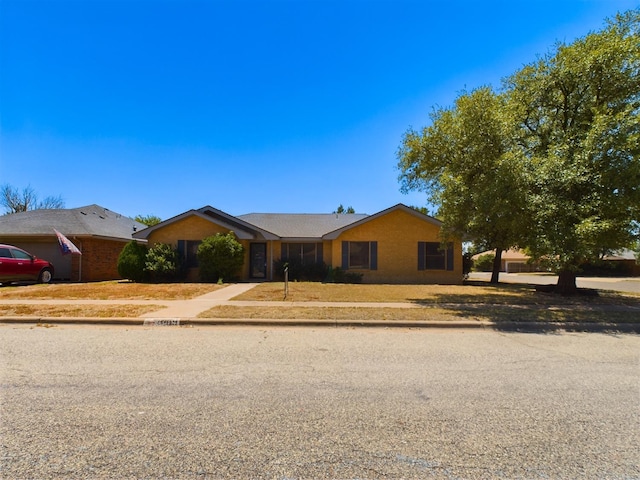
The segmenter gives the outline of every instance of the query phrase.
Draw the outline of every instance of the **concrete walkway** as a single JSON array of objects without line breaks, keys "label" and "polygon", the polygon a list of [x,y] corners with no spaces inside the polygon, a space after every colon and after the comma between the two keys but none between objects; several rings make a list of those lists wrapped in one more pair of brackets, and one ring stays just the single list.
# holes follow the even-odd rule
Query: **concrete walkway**
[{"label": "concrete walkway", "polygon": [[[214,307],[225,304],[231,299],[255,287],[257,283],[237,283],[214,291],[192,299],[184,300],[167,301],[162,304],[166,304],[166,308],[160,311],[143,314],[141,318],[155,319],[178,318],[176,319],[195,318],[201,313]],[[152,304],[157,302],[150,301]]]}]

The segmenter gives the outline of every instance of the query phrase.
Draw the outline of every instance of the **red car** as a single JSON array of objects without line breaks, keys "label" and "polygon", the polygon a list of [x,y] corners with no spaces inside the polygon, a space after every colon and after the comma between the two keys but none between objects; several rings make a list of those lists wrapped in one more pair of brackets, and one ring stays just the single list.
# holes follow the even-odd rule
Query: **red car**
[{"label": "red car", "polygon": [[53,277],[54,267],[50,262],[40,259],[21,249],[14,246],[8,245],[0,244],[0,284],[8,284],[13,282],[34,281],[41,283],[50,283]]}]

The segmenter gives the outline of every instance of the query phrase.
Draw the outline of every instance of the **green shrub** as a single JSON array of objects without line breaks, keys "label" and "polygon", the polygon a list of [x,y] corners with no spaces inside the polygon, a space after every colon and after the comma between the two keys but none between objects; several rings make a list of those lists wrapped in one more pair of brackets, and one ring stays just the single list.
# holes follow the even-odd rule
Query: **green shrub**
[{"label": "green shrub", "polygon": [[146,246],[135,241],[131,241],[125,245],[118,258],[117,264],[118,274],[123,278],[136,282],[141,282],[146,281],[148,277],[148,273],[145,269],[145,263],[147,252],[147,248]]},{"label": "green shrub", "polygon": [[363,273],[350,272],[346,271],[339,267],[334,268],[330,267],[326,277],[326,281],[330,283],[334,283],[357,284],[362,283]]},{"label": "green shrub", "polygon": [[231,232],[227,234],[218,234],[205,238],[198,247],[197,254],[198,261],[200,268],[200,276],[202,281],[209,282],[216,282],[233,279],[244,264],[244,248],[235,238],[234,234]]},{"label": "green shrub", "polygon": [[148,273],[151,281],[160,282],[174,281],[179,277],[181,272],[180,265],[181,264],[179,254],[171,245],[163,243],[157,243],[150,248],[146,254],[145,269]]},{"label": "green shrub", "polygon": [[474,262],[473,270],[483,272],[491,272],[493,269],[493,264],[495,255],[491,254],[485,254],[479,256]]},{"label": "green shrub", "polygon": [[328,268],[325,263],[322,262],[309,264],[304,264],[298,259],[285,260],[279,259],[274,263],[275,279],[280,281],[284,280],[284,270],[285,266],[288,266],[288,279],[291,281],[324,281],[327,275]]}]

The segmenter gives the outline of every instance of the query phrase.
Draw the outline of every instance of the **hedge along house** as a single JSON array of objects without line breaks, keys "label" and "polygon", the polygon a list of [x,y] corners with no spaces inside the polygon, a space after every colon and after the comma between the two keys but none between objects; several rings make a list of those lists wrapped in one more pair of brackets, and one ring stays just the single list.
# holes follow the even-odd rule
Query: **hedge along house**
[{"label": "hedge along house", "polygon": [[256,213],[233,216],[209,206],[186,212],[147,229],[134,233],[134,238],[148,241],[149,245],[166,242],[178,250],[189,270],[188,279],[198,280],[197,247],[204,238],[219,233],[233,233],[245,249],[245,262],[240,276],[242,280],[273,280],[277,275],[274,269],[278,260],[297,258],[304,263],[324,263],[332,267],[361,274],[363,283],[431,283],[454,284],[462,282],[462,247],[460,241],[451,242],[443,247],[440,237],[441,222],[404,205],[400,204],[374,214],[290,214]]},{"label": "hedge along house", "polygon": [[[147,227],[141,223],[95,204],[71,209],[40,209],[0,216],[0,242],[14,245],[51,262],[54,266],[54,280],[71,281],[99,281],[120,279],[117,269],[117,259],[124,246],[133,239],[132,234]],[[80,249],[82,255],[63,255],[60,248],[54,229],[60,231]]]}]

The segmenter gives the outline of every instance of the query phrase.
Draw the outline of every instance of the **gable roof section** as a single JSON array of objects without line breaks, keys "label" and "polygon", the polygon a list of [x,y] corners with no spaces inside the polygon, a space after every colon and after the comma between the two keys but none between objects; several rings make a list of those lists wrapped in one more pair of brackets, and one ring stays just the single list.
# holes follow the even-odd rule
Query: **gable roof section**
[{"label": "gable roof section", "polygon": [[307,240],[321,240],[326,233],[341,228],[368,217],[366,214],[285,214],[263,213],[252,213],[250,214],[240,215],[238,218],[273,233],[283,240],[298,240],[302,241]]},{"label": "gable roof section", "polygon": [[166,220],[158,224],[135,233],[133,236],[138,239],[147,239],[152,232],[168,225],[192,216],[198,217],[229,230],[233,232],[239,239],[248,240],[257,239],[276,240],[278,237],[272,233],[261,229],[242,220],[237,217],[234,217],[222,211],[209,206],[205,206],[197,210],[190,210]]},{"label": "gable roof section", "polygon": [[88,236],[131,241],[134,231],[144,229],[145,225],[133,219],[111,211],[98,205],[92,205],[70,209],[42,209],[10,214],[0,217],[0,235],[13,236],[54,236],[54,228],[65,235],[84,237]]},{"label": "gable roof section", "polygon": [[334,240],[342,233],[350,229],[381,217],[395,211],[402,211],[434,225],[440,227],[442,222],[430,216],[424,214],[403,204],[398,204],[389,208],[372,215],[366,217],[355,222],[329,232],[323,236],[323,239],[330,240]]},{"label": "gable roof section", "polygon": [[194,216],[204,219],[234,232],[239,239],[252,240],[315,241],[336,239],[341,233],[349,229],[380,217],[397,210],[400,210],[439,227],[443,224],[438,220],[415,210],[402,204],[398,204],[373,215],[363,214],[295,214],[255,213],[233,216],[210,206],[203,207],[197,210],[190,210],[160,223],[156,225],[135,233],[133,237],[139,239],[147,239],[152,232],[175,222]]}]

